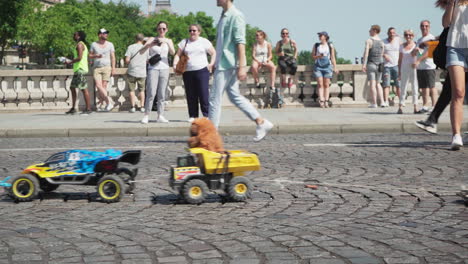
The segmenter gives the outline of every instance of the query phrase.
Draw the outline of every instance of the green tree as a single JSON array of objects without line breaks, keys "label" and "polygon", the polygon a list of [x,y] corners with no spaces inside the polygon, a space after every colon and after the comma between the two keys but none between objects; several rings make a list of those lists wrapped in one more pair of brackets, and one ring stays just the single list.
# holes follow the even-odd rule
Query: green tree
[{"label": "green tree", "polygon": [[9,1],[0,1],[0,64],[2,64],[6,48],[11,40],[16,36],[17,30],[18,21],[18,17],[24,4],[25,0],[13,0]]}]

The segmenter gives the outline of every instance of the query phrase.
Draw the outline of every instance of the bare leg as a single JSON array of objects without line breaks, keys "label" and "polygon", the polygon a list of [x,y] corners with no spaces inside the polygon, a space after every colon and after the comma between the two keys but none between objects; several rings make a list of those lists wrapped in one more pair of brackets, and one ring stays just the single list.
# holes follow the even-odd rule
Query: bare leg
[{"label": "bare leg", "polygon": [[372,80],[368,81],[370,82],[370,93],[372,100],[372,104],[375,105],[377,104],[377,97],[376,84],[376,80]]},{"label": "bare leg", "polygon": [[255,84],[256,86],[259,82],[258,69],[259,71],[259,65],[256,61],[252,61],[252,65],[251,69],[252,75],[254,79]]},{"label": "bare leg", "polygon": [[460,66],[449,66],[448,69],[450,75],[452,88],[452,99],[450,109],[451,122],[453,135],[460,134],[461,130],[461,125],[463,118],[463,104],[465,93],[465,75],[464,68]]},{"label": "bare leg", "polygon": [[77,96],[76,88],[71,88],[70,91],[71,89],[72,99],[72,109],[75,109],[76,106]]},{"label": "bare leg", "polygon": [[327,78],[323,78],[323,94],[325,102],[325,108],[328,108],[329,106],[329,102],[330,92],[329,88],[330,86],[330,82],[331,80]]},{"label": "bare leg", "polygon": [[325,97],[324,94],[324,78],[322,77],[318,77],[317,79],[316,77],[317,83],[317,87],[319,99],[319,103],[321,108],[325,107],[324,106]]},{"label": "bare leg", "polygon": [[88,89],[84,89],[82,90],[85,102],[86,108],[87,111],[91,111],[90,98]]},{"label": "bare leg", "polygon": [[131,106],[131,108],[134,108],[135,106],[136,100],[135,91],[130,91],[129,94]]},{"label": "bare leg", "polygon": [[381,86],[380,82],[377,82],[376,80],[376,85],[377,95],[381,105],[384,103],[384,99],[382,86]]},{"label": "bare leg", "polygon": [[430,94],[432,105],[432,107],[434,107],[437,101],[438,96],[438,92],[436,88],[435,87],[430,89]]}]

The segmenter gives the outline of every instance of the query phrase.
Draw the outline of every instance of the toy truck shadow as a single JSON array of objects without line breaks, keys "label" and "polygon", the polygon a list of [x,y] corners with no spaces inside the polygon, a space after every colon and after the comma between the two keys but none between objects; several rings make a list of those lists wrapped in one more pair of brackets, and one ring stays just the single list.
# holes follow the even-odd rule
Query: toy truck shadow
[{"label": "toy truck shadow", "polygon": [[[138,164],[140,160],[141,151],[137,150],[125,151],[108,150],[104,152],[100,152],[81,150],[72,150],[64,152],[56,153],[50,157],[43,163],[32,165],[23,170],[22,175],[12,177],[11,186],[6,188],[10,196],[17,202],[25,202],[34,200],[40,196],[44,197],[44,193],[49,193],[55,191],[60,185],[79,185],[96,186],[97,193],[101,200],[108,203],[118,202],[122,198],[124,194],[131,192],[135,187],[134,180],[139,170],[135,169],[131,170],[125,167],[120,167],[120,163],[128,163],[134,165]],[[65,194],[65,200],[69,199],[70,195],[75,198],[76,196],[77,195]],[[90,201],[93,197],[88,193],[86,196]]]},{"label": "toy truck shadow", "polygon": [[250,180],[244,176],[245,172],[260,170],[260,162],[256,154],[240,150],[234,150],[223,153],[212,152],[201,148],[190,148],[191,154],[186,156],[178,157],[177,162],[177,166],[172,166],[169,178],[169,185],[174,190],[188,203],[193,204],[198,204],[202,203],[206,200],[209,190],[224,190],[228,199],[235,202],[245,201],[251,197],[253,186]]}]

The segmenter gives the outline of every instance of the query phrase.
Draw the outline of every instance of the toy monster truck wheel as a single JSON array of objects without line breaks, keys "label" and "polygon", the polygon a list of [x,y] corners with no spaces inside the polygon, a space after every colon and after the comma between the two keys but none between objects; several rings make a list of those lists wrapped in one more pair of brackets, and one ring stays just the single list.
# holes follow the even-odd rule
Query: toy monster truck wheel
[{"label": "toy monster truck wheel", "polygon": [[44,179],[40,179],[40,189],[45,192],[51,192],[57,189],[59,186],[58,184],[54,184],[50,183],[46,180]]},{"label": "toy monster truck wheel", "polygon": [[135,188],[135,183],[130,183],[128,182],[132,180],[133,172],[127,168],[119,168],[118,170],[117,168],[116,174],[118,175],[122,174],[126,174],[128,177],[125,178],[124,182],[127,183],[128,186],[127,187],[126,193],[128,193],[132,192]]},{"label": "toy monster truck wheel", "polygon": [[22,176],[17,176],[13,178],[11,182],[12,186],[9,190],[10,195],[17,201],[22,202],[31,201],[37,197],[39,190],[39,182],[37,178],[31,175],[20,175]]},{"label": "toy monster truck wheel", "polygon": [[118,176],[113,175],[111,176],[106,176],[99,180],[98,184],[97,185],[97,190],[99,195],[105,202],[109,203],[118,202],[121,198],[125,192],[126,187],[125,184],[122,179]]},{"label": "toy monster truck wheel", "polygon": [[205,182],[201,180],[197,179],[192,179],[194,180],[190,180],[184,184],[182,191],[182,195],[185,200],[186,201],[191,204],[198,204],[203,203],[206,197],[208,190],[208,188]]},{"label": "toy monster truck wheel", "polygon": [[227,189],[227,193],[230,199],[231,199],[236,202],[239,202],[244,201],[251,197],[252,184],[248,178],[241,176],[237,176],[232,178],[232,179],[228,184]]}]

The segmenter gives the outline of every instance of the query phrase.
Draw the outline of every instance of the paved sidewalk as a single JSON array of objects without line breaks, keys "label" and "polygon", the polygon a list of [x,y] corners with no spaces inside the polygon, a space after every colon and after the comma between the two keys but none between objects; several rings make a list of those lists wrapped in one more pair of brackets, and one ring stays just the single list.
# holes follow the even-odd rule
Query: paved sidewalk
[{"label": "paved sidewalk", "polygon": [[[171,123],[163,124],[155,123],[156,112],[152,113],[153,121],[145,125],[140,123],[143,113],[113,112],[94,112],[88,116],[75,115],[70,117],[61,112],[0,113],[0,137],[46,137],[109,136],[152,136],[187,135],[189,126],[187,113],[187,109],[171,109],[164,115]],[[271,134],[334,133],[404,133],[421,131],[413,124],[417,120],[425,119],[428,115],[421,115],[409,114],[397,115],[395,107],[380,109],[356,108],[332,108],[328,109],[312,108],[288,108],[282,109],[260,110],[261,114],[276,125]],[[222,115],[222,121],[220,127],[222,134],[254,134],[255,126],[240,110],[233,108],[224,108]],[[450,132],[449,113],[448,108],[441,117],[439,127],[439,132]],[[465,117],[463,130],[468,130],[468,122]],[[468,108],[464,107],[465,116],[468,117]],[[413,109],[407,107],[406,111],[411,113]]]}]

